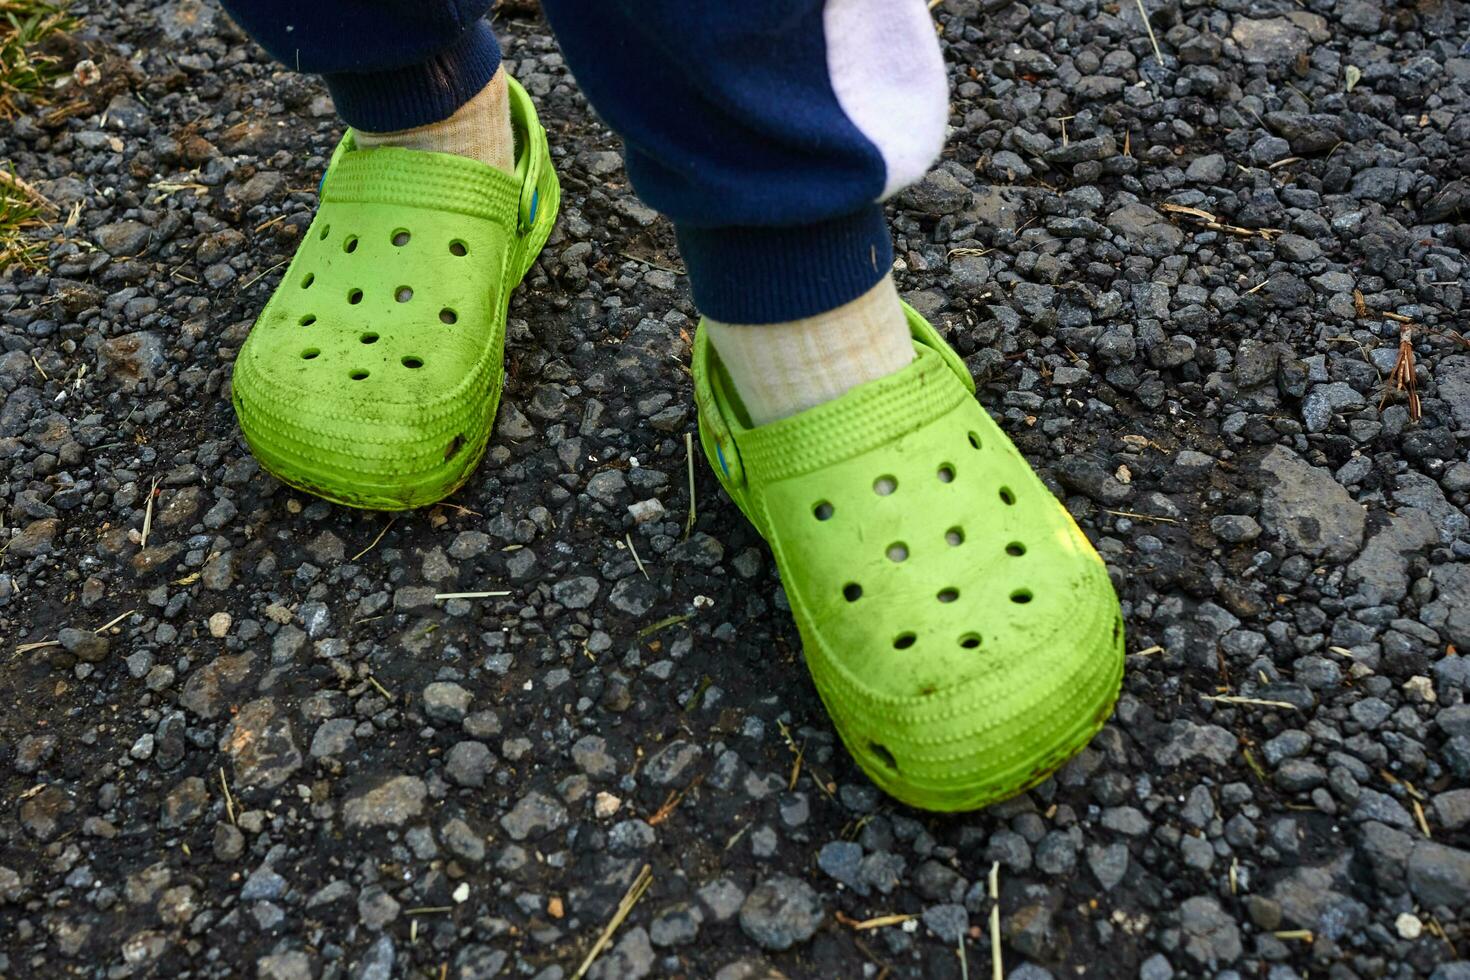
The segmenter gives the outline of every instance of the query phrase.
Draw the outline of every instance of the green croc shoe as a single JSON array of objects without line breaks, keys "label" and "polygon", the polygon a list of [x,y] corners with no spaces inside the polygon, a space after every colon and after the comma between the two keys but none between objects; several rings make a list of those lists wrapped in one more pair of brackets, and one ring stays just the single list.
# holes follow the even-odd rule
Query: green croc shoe
[{"label": "green croc shoe", "polygon": [[696,337],[693,365],[702,446],[725,489],[770,544],[801,634],[808,668],[840,735],[857,762],[882,789],[907,804],[940,812],[973,809],[1009,797],[1041,781],[1084,746],[1108,718],[1120,688],[1125,644],[1119,605],[1103,564],[1075,523],[974,398],[974,384],[963,363],[923,319],[909,309],[916,359],[908,368],[790,418],[751,429],[703,328]]},{"label": "green croc shoe", "polygon": [[514,176],[464,157],[396,148],[356,149],[350,130],[335,150],[322,184],[319,210],[279,286],[239,352],[233,376],[233,402],[245,439],[262,465],[286,483],[344,505],[385,510],[409,509],[437,502],[463,484],[484,454],[502,387],[505,328],[509,295],[534,262],[555,221],[561,195],[544,133],[525,90],[508,80],[518,155]]}]

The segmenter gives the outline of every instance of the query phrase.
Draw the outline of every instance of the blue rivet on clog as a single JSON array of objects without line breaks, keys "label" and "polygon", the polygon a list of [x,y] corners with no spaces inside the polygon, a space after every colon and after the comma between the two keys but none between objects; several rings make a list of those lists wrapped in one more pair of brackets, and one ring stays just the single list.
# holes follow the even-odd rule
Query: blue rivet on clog
[{"label": "blue rivet on clog", "polygon": [[318,190],[318,196],[320,196],[324,187],[325,179],[327,174],[325,169],[319,181]]},{"label": "blue rivet on clog", "polygon": [[717,457],[724,472],[727,477],[730,475],[727,463],[726,463],[722,448],[717,442],[716,444],[716,449]]},{"label": "blue rivet on clog", "polygon": [[528,221],[534,223],[536,216],[539,199],[539,188],[533,191],[533,198],[531,204]]}]

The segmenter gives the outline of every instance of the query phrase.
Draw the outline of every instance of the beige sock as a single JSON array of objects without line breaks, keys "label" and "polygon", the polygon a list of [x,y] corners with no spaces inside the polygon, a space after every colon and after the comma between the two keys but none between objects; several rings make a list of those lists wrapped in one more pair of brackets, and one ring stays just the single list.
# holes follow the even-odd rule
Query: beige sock
[{"label": "beige sock", "polygon": [[906,317],[890,274],[862,296],[836,309],[808,318],[776,324],[735,325],[706,320],[710,338],[754,425],[775,421],[836,398],[855,387],[899,371],[913,360],[914,354]]},{"label": "beige sock", "polygon": [[394,146],[466,156],[507,172],[515,171],[515,148],[505,71],[502,65],[482,90],[446,119],[411,129],[380,133],[357,132],[356,144],[363,148]]}]

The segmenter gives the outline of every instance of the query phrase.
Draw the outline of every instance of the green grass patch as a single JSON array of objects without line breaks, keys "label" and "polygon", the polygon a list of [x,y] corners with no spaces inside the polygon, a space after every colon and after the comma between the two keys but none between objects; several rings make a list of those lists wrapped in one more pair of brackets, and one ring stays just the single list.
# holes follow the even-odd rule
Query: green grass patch
[{"label": "green grass patch", "polygon": [[60,59],[43,51],[43,42],[51,36],[69,31],[77,26],[77,21],[66,12],[65,6],[37,0],[0,0],[0,118],[13,118],[16,113],[15,96],[22,94],[40,96],[66,70]]},{"label": "green grass patch", "polygon": [[0,170],[0,273],[14,265],[29,270],[40,268],[45,263],[47,243],[34,237],[31,233],[47,226],[48,203],[33,189],[14,175],[13,170]]},{"label": "green grass patch", "polygon": [[[78,23],[61,4],[37,0],[0,0],[0,119],[13,119],[18,113],[16,100],[20,95],[43,101],[54,82],[68,71],[61,58],[45,51],[47,39],[74,29]],[[0,272],[14,265],[33,270],[44,264],[48,243],[33,237],[32,233],[47,226],[53,209],[41,195],[7,166],[0,170]]]}]

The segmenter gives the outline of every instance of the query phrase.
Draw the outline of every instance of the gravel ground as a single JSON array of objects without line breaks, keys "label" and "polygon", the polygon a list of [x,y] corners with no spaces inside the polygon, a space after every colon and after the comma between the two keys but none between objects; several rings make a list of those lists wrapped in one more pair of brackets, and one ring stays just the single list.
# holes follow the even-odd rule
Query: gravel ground
[{"label": "gravel ground", "polygon": [[[1089,749],[1036,791],[980,813],[937,819],[883,798],[841,752],[807,677],[769,554],[696,459],[694,503],[688,487],[690,304],[668,227],[630,194],[612,136],[591,116],[539,19],[502,19],[508,66],[537,98],[567,194],[559,230],[512,304],[507,390],[487,462],[450,503],[399,518],[332,507],[287,489],[260,471],[241,445],[227,398],[232,358],[308,223],[337,124],[318,84],[278,71],[207,1],[84,3],[70,55],[99,69],[0,128],[0,154],[69,216],[42,272],[6,271],[0,292],[0,977],[569,978],[647,863],[652,881],[590,973],[595,977],[989,977],[994,868],[1005,977],[1470,978],[1470,348],[1454,334],[1466,293],[1470,146],[1470,10],[1451,1],[1185,0],[1153,14],[1161,65],[1133,3],[945,0],[936,8],[953,82],[952,133],[943,163],[893,203],[900,286],[967,357],[986,403],[1098,544],[1122,596],[1132,651],[1117,714]],[[1422,420],[1386,385],[1409,320]]]}]

